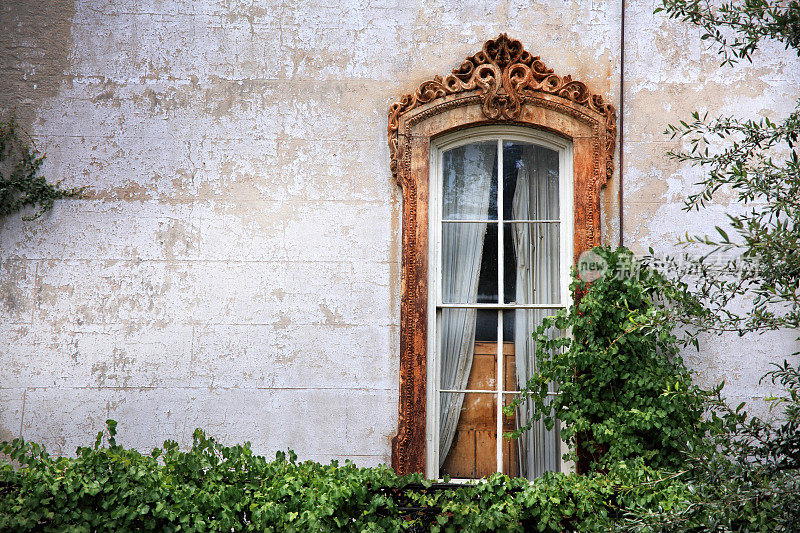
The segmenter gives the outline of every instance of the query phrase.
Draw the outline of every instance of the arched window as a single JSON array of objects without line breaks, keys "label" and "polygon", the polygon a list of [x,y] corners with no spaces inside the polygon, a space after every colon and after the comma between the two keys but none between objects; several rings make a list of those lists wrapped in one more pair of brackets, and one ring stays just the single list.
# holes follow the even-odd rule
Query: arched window
[{"label": "arched window", "polygon": [[579,82],[557,76],[505,34],[485,43],[482,51],[468,58],[453,74],[428,81],[389,109],[389,137],[393,173],[403,189],[403,217],[399,425],[392,452],[392,465],[398,473],[423,472],[430,477],[479,477],[497,471],[529,477],[562,467],[558,433],[536,426],[516,442],[503,441],[501,433],[516,426],[517,420],[503,416],[501,409],[535,367],[531,334],[543,317],[568,304],[568,269],[582,251],[600,243],[599,191],[611,173],[615,134],[615,110]]},{"label": "arched window", "polygon": [[528,380],[536,368],[532,335],[544,316],[551,315],[568,301],[568,278],[572,233],[572,144],[568,139],[534,129],[515,126],[484,126],[450,133],[432,140],[429,184],[429,246],[427,375],[427,434],[426,473],[432,477],[474,478],[500,471],[510,475],[530,477],[561,469],[561,444],[557,430],[549,431],[539,424],[515,441],[503,440],[502,434],[527,419],[528,406],[521,407],[518,417],[503,417],[502,408]]}]

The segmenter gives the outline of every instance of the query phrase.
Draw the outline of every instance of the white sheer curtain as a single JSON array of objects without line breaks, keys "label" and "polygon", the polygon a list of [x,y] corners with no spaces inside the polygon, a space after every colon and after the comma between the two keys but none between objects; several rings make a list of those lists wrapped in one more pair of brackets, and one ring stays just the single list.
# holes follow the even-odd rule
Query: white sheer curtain
[{"label": "white sheer curtain", "polygon": [[[443,214],[443,219],[484,220],[488,218],[492,174],[496,157],[496,143],[475,143],[462,148],[453,159],[453,165],[445,164]],[[442,223],[442,296],[445,303],[472,303],[477,301],[478,284],[486,227],[485,223]],[[476,309],[444,309],[442,313],[441,330],[440,389],[465,389],[473,360],[476,319]],[[441,394],[440,417],[439,467],[444,463],[453,441],[463,402],[463,394]]]},{"label": "white sheer curtain", "polygon": [[[555,224],[515,224],[512,234],[516,260],[516,303],[558,303],[560,296],[559,267],[559,226]],[[513,219],[559,219],[558,169],[552,166],[554,154],[548,150],[533,146],[526,146],[522,152],[522,161],[518,169],[516,186],[512,207]],[[532,428],[519,437],[517,442],[520,475],[530,479],[540,476],[546,471],[558,471],[560,466],[560,438],[557,427],[548,431],[541,419],[533,422]],[[547,310],[515,310],[515,363],[518,382],[521,388],[537,370],[533,334],[544,318],[554,312]],[[529,419],[531,411],[530,402],[521,404],[517,414],[518,421],[523,424]],[[551,331],[550,335],[557,335],[557,331]]]}]

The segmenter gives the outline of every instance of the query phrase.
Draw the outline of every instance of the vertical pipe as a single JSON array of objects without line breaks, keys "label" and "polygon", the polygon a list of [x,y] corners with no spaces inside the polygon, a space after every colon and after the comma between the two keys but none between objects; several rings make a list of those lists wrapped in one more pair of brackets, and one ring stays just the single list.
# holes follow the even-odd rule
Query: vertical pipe
[{"label": "vertical pipe", "polygon": [[619,96],[619,112],[618,116],[619,122],[619,177],[618,188],[619,246],[623,246],[624,242],[623,176],[624,150],[623,151],[624,128],[624,85],[625,63],[625,0],[621,0],[620,45],[620,61]]}]

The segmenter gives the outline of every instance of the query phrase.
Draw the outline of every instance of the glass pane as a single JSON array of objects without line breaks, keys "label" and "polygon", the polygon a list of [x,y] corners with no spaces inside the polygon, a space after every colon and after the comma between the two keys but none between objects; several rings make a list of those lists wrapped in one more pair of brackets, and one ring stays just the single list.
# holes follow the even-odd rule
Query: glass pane
[{"label": "glass pane", "polygon": [[[559,472],[561,468],[561,461],[563,453],[558,422],[554,421],[552,430],[547,430],[543,421],[539,420],[533,423],[532,427],[524,432],[516,439],[508,439],[503,436],[503,472],[509,475],[533,479],[540,476],[547,471]],[[526,424],[530,417],[531,410],[531,402],[525,402],[518,407],[514,415],[504,416],[503,433],[511,431]],[[514,400],[514,395],[506,394],[504,398],[504,405],[508,405]]]},{"label": "glass pane", "polygon": [[442,227],[442,245],[441,249],[442,263],[442,303],[497,303],[498,276],[497,271],[497,223],[463,223],[443,222]]},{"label": "glass pane", "polygon": [[441,309],[440,335],[441,341],[439,354],[440,370],[440,389],[449,390],[496,390],[497,348],[497,311],[467,309]]},{"label": "glass pane", "polygon": [[561,304],[560,265],[560,223],[510,223],[504,225],[505,236],[504,241],[504,297],[506,303],[529,304]]},{"label": "glass pane", "polygon": [[442,170],[442,220],[497,220],[497,141],[487,141],[474,143],[444,151]]},{"label": "glass pane", "polygon": [[440,393],[440,475],[449,475],[454,478],[479,478],[489,476],[497,471],[497,454],[496,395],[485,393]]},{"label": "glass pane", "polygon": [[503,145],[504,189],[504,208],[503,219],[508,220],[528,220],[559,219],[559,159],[557,151],[528,143],[515,141],[505,141]]}]

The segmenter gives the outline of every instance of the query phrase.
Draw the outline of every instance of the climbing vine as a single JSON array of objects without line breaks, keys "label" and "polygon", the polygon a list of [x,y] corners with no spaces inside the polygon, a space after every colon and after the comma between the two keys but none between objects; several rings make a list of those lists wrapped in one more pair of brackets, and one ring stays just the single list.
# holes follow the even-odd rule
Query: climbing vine
[{"label": "climbing vine", "polygon": [[[545,320],[535,333],[538,369],[514,404],[506,408],[509,414],[523,402],[530,402],[533,421],[542,417],[549,428],[560,419],[562,438],[569,444],[581,472],[604,470],[617,461],[641,459],[654,468],[674,469],[680,465],[687,441],[701,434],[704,392],[692,383],[691,376],[680,355],[681,347],[698,344],[696,338],[688,333],[675,332],[676,315],[701,315],[707,312],[688,291],[686,285],[669,279],[657,270],[635,263],[632,253],[626,249],[596,248],[591,252],[602,267],[602,275],[590,283],[574,273],[571,288],[577,304]],[[554,382],[559,389],[554,397],[547,392]],[[517,436],[530,427],[530,423],[513,433]],[[570,331],[571,335],[553,335],[557,331]]]},{"label": "climbing vine", "polygon": [[45,156],[36,149],[31,139],[25,135],[13,116],[6,120],[0,120],[0,216],[11,214],[29,206],[39,207],[33,214],[23,216],[23,220],[33,220],[40,217],[51,208],[56,200],[63,198],[76,198],[82,196],[84,188],[62,188],[59,183],[51,183],[40,173]]}]

